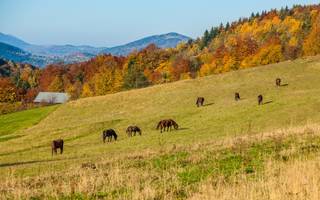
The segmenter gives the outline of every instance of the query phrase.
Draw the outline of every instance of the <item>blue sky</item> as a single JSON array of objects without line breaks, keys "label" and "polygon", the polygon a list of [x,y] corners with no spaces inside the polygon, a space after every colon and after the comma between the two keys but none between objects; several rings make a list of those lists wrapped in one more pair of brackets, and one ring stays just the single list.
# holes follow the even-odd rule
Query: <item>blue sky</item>
[{"label": "blue sky", "polygon": [[232,21],[242,17],[249,16],[252,12],[256,12],[273,8],[280,8],[287,5],[290,7],[295,4],[310,4],[319,3],[319,0],[210,0],[99,0],[0,0],[0,32],[14,35],[21,38],[26,41],[35,44],[71,44],[78,45],[83,44],[97,46],[111,46],[123,44],[150,35],[171,32],[177,32],[195,38],[201,35],[205,29],[218,25],[222,22]]}]

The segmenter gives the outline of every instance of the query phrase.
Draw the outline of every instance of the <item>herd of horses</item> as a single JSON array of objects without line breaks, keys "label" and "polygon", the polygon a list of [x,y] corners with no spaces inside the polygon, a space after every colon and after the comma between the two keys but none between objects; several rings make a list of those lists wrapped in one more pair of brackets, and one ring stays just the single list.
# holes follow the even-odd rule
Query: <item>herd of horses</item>
[{"label": "herd of horses", "polygon": [[[160,130],[160,134],[164,131],[171,131],[173,127],[175,130],[179,130],[179,126],[174,120],[170,119],[165,119],[160,121],[159,121],[156,127],[157,130],[161,129]],[[116,141],[118,137],[117,133],[112,129],[107,129],[102,132],[102,139],[105,144],[106,141],[111,142],[113,138],[115,142]],[[56,155],[59,148],[60,150],[61,155],[63,153],[64,141],[63,139],[56,139],[58,140],[53,140],[51,144],[52,154],[53,156],[54,152]],[[128,137],[136,136],[137,132],[141,137],[142,133],[141,129],[137,126],[129,126],[126,130]],[[204,105],[205,98],[203,97],[198,97],[196,103],[197,107],[199,107]],[[257,98],[258,102],[258,105],[263,105],[263,95],[259,94]],[[239,101],[241,100],[240,95],[237,91],[234,97],[235,101]],[[275,82],[276,82],[276,86],[279,87],[281,86],[281,79],[277,78]]]}]

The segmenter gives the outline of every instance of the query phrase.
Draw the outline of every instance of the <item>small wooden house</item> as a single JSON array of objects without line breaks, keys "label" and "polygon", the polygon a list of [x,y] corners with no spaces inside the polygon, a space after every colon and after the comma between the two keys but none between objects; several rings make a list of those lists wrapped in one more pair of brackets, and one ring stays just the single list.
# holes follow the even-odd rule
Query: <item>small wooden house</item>
[{"label": "small wooden house", "polygon": [[66,93],[48,92],[39,92],[39,93],[35,99],[34,98],[34,103],[42,103],[55,104],[59,104],[66,103],[69,99],[70,98],[68,94]]}]

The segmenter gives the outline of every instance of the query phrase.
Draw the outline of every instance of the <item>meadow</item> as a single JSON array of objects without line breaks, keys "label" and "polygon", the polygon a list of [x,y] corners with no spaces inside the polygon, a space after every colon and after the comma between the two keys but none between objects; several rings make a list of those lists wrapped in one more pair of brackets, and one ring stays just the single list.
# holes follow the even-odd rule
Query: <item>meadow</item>
[{"label": "meadow", "polygon": [[[307,58],[216,75],[165,84],[103,96],[79,99],[63,105],[40,108],[0,116],[0,198],[5,199],[320,199],[319,155],[320,147],[320,57]],[[158,121],[171,117],[180,125],[179,130],[162,133],[155,129]],[[63,138],[65,142],[65,154],[52,156],[50,142],[58,138]],[[112,127],[118,134],[118,141],[110,143],[102,143],[101,131]],[[142,130],[142,136],[128,138],[125,132],[128,125],[138,125]],[[194,103],[199,96],[205,97],[205,106],[198,108]],[[259,94],[264,95],[264,104],[259,106],[256,99]],[[241,102],[234,101],[234,92],[240,92]],[[284,85],[276,88],[275,80],[280,77]],[[94,164],[96,169],[82,167],[86,163]]]}]

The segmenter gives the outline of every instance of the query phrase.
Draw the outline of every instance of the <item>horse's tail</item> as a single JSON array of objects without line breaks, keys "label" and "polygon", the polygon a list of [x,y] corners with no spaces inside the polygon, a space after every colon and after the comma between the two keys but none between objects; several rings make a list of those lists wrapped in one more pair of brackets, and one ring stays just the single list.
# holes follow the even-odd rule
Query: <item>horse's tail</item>
[{"label": "horse's tail", "polygon": [[105,143],[106,134],[105,131],[103,131],[102,136],[103,142]]},{"label": "horse's tail", "polygon": [[162,125],[162,119],[158,124],[156,128],[158,130]]}]

